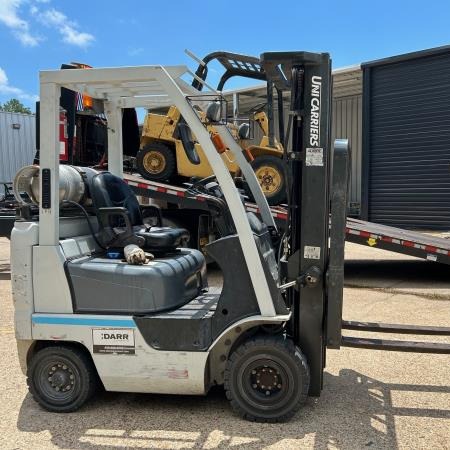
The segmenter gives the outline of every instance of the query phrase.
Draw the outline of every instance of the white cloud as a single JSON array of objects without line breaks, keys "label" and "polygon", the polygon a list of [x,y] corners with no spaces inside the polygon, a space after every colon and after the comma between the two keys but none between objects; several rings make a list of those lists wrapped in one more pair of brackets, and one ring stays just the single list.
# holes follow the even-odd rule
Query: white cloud
[{"label": "white cloud", "polygon": [[37,45],[42,39],[36,35],[32,34],[30,31],[29,23],[19,16],[19,10],[24,1],[22,0],[0,0],[0,21],[9,28],[11,29],[14,35],[23,45],[33,47]]},{"label": "white cloud", "polygon": [[17,97],[17,98],[30,101],[37,101],[39,96],[28,94],[21,89],[10,85],[8,78],[5,71],[0,67],[0,95],[5,96]]},{"label": "white cloud", "polygon": [[79,31],[77,23],[71,20],[63,13],[53,8],[41,12],[40,13],[36,7],[32,7],[32,9],[40,21],[45,25],[55,27],[61,35],[64,42],[81,47],[85,47],[92,43],[95,39],[93,35],[89,33]]}]

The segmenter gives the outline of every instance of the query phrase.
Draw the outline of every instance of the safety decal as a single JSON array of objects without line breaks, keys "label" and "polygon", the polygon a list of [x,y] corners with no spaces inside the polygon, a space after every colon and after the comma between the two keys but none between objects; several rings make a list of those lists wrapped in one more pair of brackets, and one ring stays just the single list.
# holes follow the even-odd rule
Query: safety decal
[{"label": "safety decal", "polygon": [[370,237],[367,241],[368,245],[372,247],[376,245],[377,244],[377,240],[374,238]]},{"label": "safety decal", "polygon": [[304,246],[304,258],[307,259],[313,259],[317,260],[320,259],[321,247],[313,246]]},{"label": "safety decal", "polygon": [[317,148],[306,148],[306,155],[305,162],[306,166],[322,166],[324,165],[323,158],[323,148]]},{"label": "safety decal", "polygon": [[105,354],[120,354],[135,355],[135,345],[134,330],[132,329],[119,328],[115,329],[109,328],[92,328],[93,351],[94,353]]}]

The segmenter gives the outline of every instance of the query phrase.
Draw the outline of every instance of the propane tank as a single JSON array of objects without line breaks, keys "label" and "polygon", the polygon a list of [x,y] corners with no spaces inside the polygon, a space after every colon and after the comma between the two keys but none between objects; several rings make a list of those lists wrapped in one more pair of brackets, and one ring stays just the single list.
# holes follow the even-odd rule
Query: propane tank
[{"label": "propane tank", "polygon": [[[78,203],[87,204],[91,201],[88,194],[89,190],[88,185],[91,178],[98,173],[96,170],[85,167],[81,168],[68,165],[61,165],[59,168],[59,202],[61,206],[66,200]],[[40,197],[40,178],[38,165],[32,165],[24,167],[17,172],[13,182],[13,189],[16,200],[21,204],[28,204],[33,203],[38,205]],[[29,199],[23,198],[22,193],[26,193]]]}]

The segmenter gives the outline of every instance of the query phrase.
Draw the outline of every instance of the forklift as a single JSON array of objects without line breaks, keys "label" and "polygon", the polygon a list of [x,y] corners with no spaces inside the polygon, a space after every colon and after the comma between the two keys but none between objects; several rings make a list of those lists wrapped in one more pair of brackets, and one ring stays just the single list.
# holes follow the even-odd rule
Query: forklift
[{"label": "forklift", "polygon": [[[258,58],[251,56],[222,51],[213,52],[200,59],[190,52],[185,52],[199,63],[192,85],[200,91],[207,78],[209,63],[216,61],[221,65],[223,72],[216,89],[221,92],[229,79],[237,76],[255,80],[266,81],[267,101],[257,105],[250,111],[248,118],[233,117],[233,121],[227,124],[236,140],[243,149],[246,156],[253,168],[270,205],[276,205],[286,202],[286,177],[282,160],[284,153],[282,143],[275,137],[273,108],[274,96],[274,87],[271,81],[267,79],[263,66]],[[156,181],[183,182],[193,177],[202,178],[213,175],[213,171],[200,145],[195,139],[177,107],[173,105],[163,113],[159,110],[146,114],[142,131],[140,149],[136,156],[136,167],[141,176],[149,180]],[[240,176],[240,168],[228,150],[222,149],[222,159],[234,177]],[[263,136],[257,144],[251,143],[252,131],[256,125],[261,129]],[[214,136],[218,135],[211,123],[209,131]],[[193,158],[190,148],[194,148],[199,158]],[[241,185],[251,197],[245,181]],[[278,102],[283,102],[278,89]],[[285,134],[282,129],[279,136]]]},{"label": "forklift", "polygon": [[[344,341],[341,335],[342,326],[366,328],[374,325],[342,322],[343,267],[348,159],[348,142],[335,141],[332,152],[330,141],[330,90],[331,60],[327,53],[278,52],[261,54],[261,62],[267,75],[280,90],[290,92],[291,103],[286,138],[286,170],[289,176],[288,203],[289,209],[288,228],[280,236],[266,199],[250,165],[223,120],[222,94],[212,89],[208,95],[182,80],[188,71],[185,66],[152,66],[44,71],[40,73],[41,120],[40,124],[41,146],[39,174],[21,179],[19,185],[33,193],[40,209],[37,215],[29,205],[23,205],[11,235],[11,264],[16,338],[20,363],[33,398],[45,409],[56,412],[73,412],[82,406],[101,385],[108,391],[194,395],[205,395],[213,385],[223,385],[232,408],[247,421],[282,422],[293,416],[309,396],[321,395],[327,347],[381,345],[365,340]],[[224,281],[220,290],[208,289],[205,257],[200,251],[183,246],[189,234],[185,229],[163,227],[157,210],[140,206],[128,185],[123,181],[122,108],[154,105],[155,99],[162,104],[176,106],[199,141],[215,174],[191,185],[189,194],[195,197],[198,193],[221,213],[214,216],[222,236],[205,247],[208,256],[222,268]],[[59,96],[63,87],[103,101],[108,124],[108,172],[59,164]],[[246,212],[242,198],[207,129],[211,124],[235,157],[257,202],[261,218]],[[123,259],[130,245],[146,251],[150,261],[135,265]],[[450,353],[450,347],[436,346],[434,351]]]}]

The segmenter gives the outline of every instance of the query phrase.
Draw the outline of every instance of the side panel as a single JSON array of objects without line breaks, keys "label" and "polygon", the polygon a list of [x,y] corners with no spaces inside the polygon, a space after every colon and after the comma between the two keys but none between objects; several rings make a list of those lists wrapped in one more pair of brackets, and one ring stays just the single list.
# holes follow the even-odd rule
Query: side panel
[{"label": "side panel", "polygon": [[16,222],[11,237],[11,273],[12,295],[14,303],[14,309],[15,331],[17,339],[31,339],[31,316],[34,311],[33,296],[33,274],[32,270],[33,258],[33,246],[38,244],[39,226],[37,223],[24,222]]},{"label": "side panel", "polygon": [[[82,343],[91,354],[97,370],[106,390],[110,391],[201,395],[205,393],[205,369],[208,356],[208,352],[193,352],[159,351],[153,349],[147,345],[131,317],[127,316],[58,315],[34,314],[33,319],[33,340],[44,340],[72,341]],[[127,337],[125,345],[120,342],[123,336]],[[112,336],[116,336],[112,341],[108,346],[108,340]]]},{"label": "side panel", "polygon": [[[195,147],[201,162],[199,165],[192,164],[187,157],[182,144],[179,140],[175,140],[176,148],[176,154],[178,174],[183,176],[190,177],[195,176],[204,178],[213,174],[213,171],[203,150],[199,144],[195,144]],[[231,152],[227,152],[220,155],[223,161],[229,170],[233,173],[238,170],[238,166],[234,161]]]},{"label": "side panel", "polygon": [[70,290],[64,270],[65,257],[60,246],[36,246],[33,250],[33,274],[34,304],[36,312],[44,313],[70,313],[73,311]]}]

